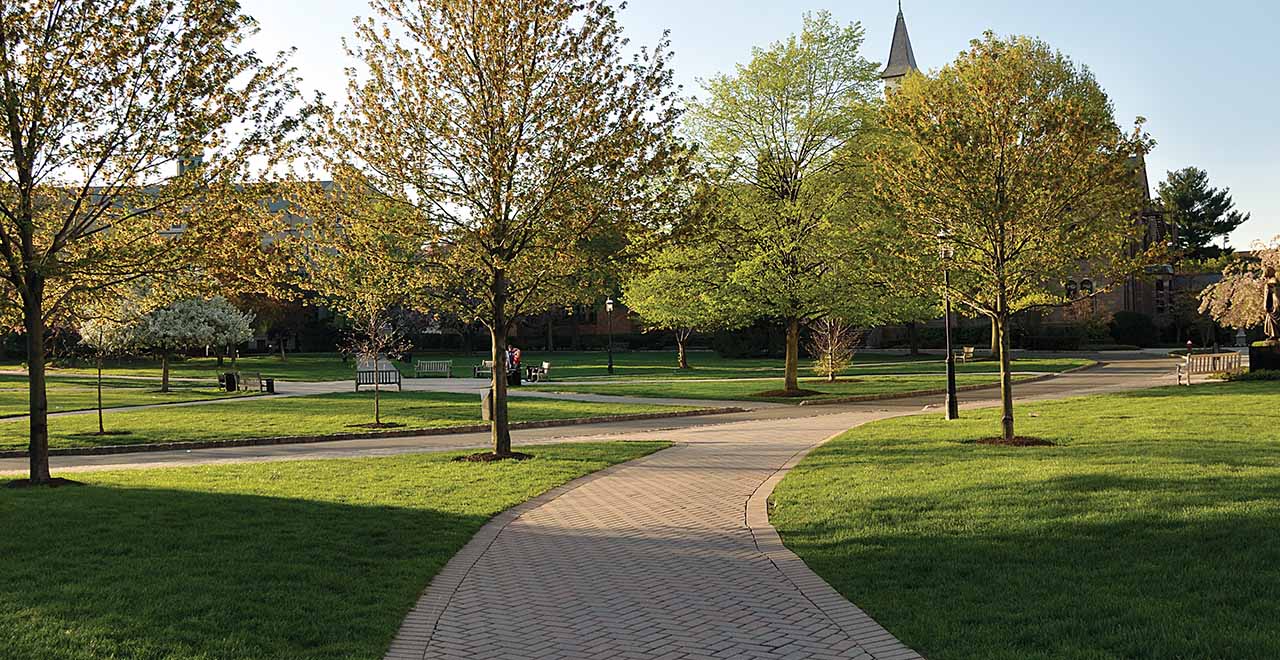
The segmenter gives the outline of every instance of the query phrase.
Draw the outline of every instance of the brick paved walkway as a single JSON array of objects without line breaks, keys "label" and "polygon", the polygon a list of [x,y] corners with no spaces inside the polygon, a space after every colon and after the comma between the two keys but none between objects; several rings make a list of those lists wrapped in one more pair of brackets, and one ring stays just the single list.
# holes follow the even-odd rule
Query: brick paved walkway
[{"label": "brick paved walkway", "polygon": [[[484,528],[433,581],[405,621],[386,658],[416,659],[731,659],[872,658],[882,660],[921,658],[836,592],[783,546],[768,521],[765,501],[782,469],[826,438],[869,420],[919,411],[930,399],[868,404],[799,419],[776,417],[633,435],[637,439],[669,439],[678,446],[584,478],[502,514]],[[1114,365],[1019,388],[1020,399],[1043,399],[1164,384],[1166,370],[1156,363]],[[992,405],[991,393],[973,394],[970,405]]]},{"label": "brick paved walkway", "polygon": [[653,434],[682,444],[594,478],[508,522],[497,535],[470,545],[450,565],[453,571],[438,578],[410,618],[388,658],[871,658],[890,659],[916,657],[877,627],[849,629],[839,616],[852,606],[839,597],[832,613],[810,599],[758,546],[746,521],[746,504],[754,491],[793,456],[875,413],[843,413],[806,419],[758,421]]}]

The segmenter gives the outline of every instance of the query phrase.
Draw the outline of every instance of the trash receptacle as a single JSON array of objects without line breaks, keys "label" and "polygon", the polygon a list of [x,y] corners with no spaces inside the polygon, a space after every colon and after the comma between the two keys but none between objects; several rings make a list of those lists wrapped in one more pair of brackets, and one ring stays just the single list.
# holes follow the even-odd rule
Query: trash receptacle
[{"label": "trash receptacle", "polygon": [[265,378],[263,380],[264,386],[266,393],[273,394],[275,393],[274,378]]},{"label": "trash receptacle", "polygon": [[237,392],[238,384],[237,374],[233,372],[228,372],[223,375],[222,381],[226,392]]}]

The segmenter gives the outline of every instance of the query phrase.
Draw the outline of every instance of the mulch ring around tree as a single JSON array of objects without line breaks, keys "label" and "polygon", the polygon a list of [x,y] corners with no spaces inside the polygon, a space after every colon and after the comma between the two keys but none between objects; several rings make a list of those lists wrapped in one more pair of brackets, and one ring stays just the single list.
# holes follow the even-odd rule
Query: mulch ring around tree
[{"label": "mulch ring around tree", "polygon": [[16,489],[42,488],[40,487],[55,488],[65,486],[83,486],[84,483],[64,478],[52,478],[44,482],[33,482],[29,479],[22,479],[11,481],[5,484],[5,488]]},{"label": "mulch ring around tree", "polygon": [[980,439],[975,441],[971,441],[971,444],[975,444],[999,446],[1026,447],[1036,447],[1057,446],[1053,442],[1039,438],[1019,436],[1015,436],[1012,440],[1007,440],[1002,437],[996,437]]},{"label": "mulch ring around tree", "polygon": [[529,454],[518,452],[514,452],[499,454],[492,452],[484,452],[480,453],[456,457],[452,460],[455,462],[494,462],[508,460],[522,461],[534,458],[534,456]]},{"label": "mulch ring around tree", "polygon": [[804,398],[822,395],[825,393],[817,391],[804,389],[799,389],[795,390],[775,390],[756,393],[749,396],[761,398]]},{"label": "mulch ring around tree", "polygon": [[390,422],[391,423],[376,423],[354,424],[346,425],[346,428],[370,429],[374,430],[381,429],[399,428],[407,426],[405,425],[407,424]]}]

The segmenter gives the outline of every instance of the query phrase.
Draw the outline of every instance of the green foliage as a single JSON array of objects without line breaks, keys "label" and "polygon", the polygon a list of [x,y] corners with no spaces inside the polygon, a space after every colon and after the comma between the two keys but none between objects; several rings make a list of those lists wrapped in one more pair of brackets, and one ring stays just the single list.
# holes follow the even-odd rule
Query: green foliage
[{"label": "green foliage", "polygon": [[1249,219],[1250,215],[1236,210],[1229,188],[1219,189],[1210,186],[1208,172],[1195,167],[1188,167],[1183,169],[1169,172],[1166,179],[1158,184],[1158,194],[1169,221],[1177,226],[1178,246],[1195,259],[1211,259],[1222,254],[1223,248],[1211,244],[1219,236],[1224,238]]},{"label": "green foliage", "polygon": [[1274,489],[1280,477],[1278,385],[1259,382],[1162,389],[1024,405],[1020,434],[1051,440],[1057,446],[1012,448],[969,444],[989,435],[999,410],[967,411],[960,421],[946,421],[939,415],[916,416],[864,425],[819,448],[788,474],[772,495],[771,519],[785,542],[806,564],[912,648],[931,659],[1052,660],[1067,658],[1280,658],[1280,561],[1280,508]]},{"label": "green foliage", "polygon": [[1159,330],[1150,316],[1138,312],[1122,311],[1115,314],[1109,324],[1111,336],[1118,344],[1130,344],[1142,347],[1149,347],[1155,345],[1159,337]]},{"label": "green foliage", "polygon": [[[1108,97],[1090,71],[1038,39],[1023,37],[1000,38],[989,32],[934,75],[909,75],[898,90],[889,94],[882,117],[891,138],[872,155],[880,203],[894,215],[898,230],[886,244],[906,265],[898,270],[904,281],[916,280],[917,289],[936,289],[944,259],[952,272],[950,293],[962,305],[995,321],[1001,360],[1007,364],[1011,338],[1010,317],[1021,310],[1068,303],[1061,286],[1087,260],[1100,281],[1120,281],[1155,256],[1145,253],[1132,257],[1128,254],[1141,228],[1133,219],[1147,201],[1134,169],[1153,143],[1141,130],[1141,119],[1129,135],[1118,126]],[[1011,387],[1005,386],[1003,436],[1014,437]],[[939,237],[946,237],[947,250],[940,250]]]},{"label": "green foliage", "polygon": [[1226,374],[1225,380],[1232,382],[1273,381],[1280,381],[1280,370],[1266,369],[1243,371]]},{"label": "green foliage", "polygon": [[0,534],[0,553],[6,569],[0,573],[0,656],[30,660],[88,660],[122,658],[376,660],[384,655],[402,620],[428,583],[483,524],[496,514],[570,480],[662,449],[666,443],[619,442],[522,448],[537,455],[534,460],[483,465],[450,461],[457,453],[323,461],[297,461],[77,474],[88,486],[50,490],[0,490],[0,528],[23,532]]}]

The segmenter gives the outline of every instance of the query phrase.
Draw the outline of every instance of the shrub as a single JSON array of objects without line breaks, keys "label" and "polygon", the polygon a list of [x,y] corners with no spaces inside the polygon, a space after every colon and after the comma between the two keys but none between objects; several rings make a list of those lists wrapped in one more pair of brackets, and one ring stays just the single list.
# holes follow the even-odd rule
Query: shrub
[{"label": "shrub", "polygon": [[1247,372],[1238,372],[1227,374],[1225,380],[1232,382],[1257,381],[1280,381],[1280,370],[1264,369],[1260,370]]},{"label": "shrub", "polygon": [[1155,343],[1159,335],[1159,331],[1151,317],[1141,313],[1124,311],[1115,313],[1109,325],[1111,336],[1115,343],[1135,345],[1141,347],[1150,347]]}]

